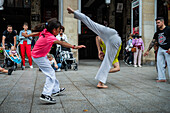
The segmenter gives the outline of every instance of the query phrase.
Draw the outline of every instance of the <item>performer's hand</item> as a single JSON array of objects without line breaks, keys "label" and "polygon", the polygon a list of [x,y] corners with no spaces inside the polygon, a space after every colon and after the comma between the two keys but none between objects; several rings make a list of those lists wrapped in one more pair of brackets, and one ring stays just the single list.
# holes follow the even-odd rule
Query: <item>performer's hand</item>
[{"label": "performer's hand", "polygon": [[69,14],[74,13],[74,10],[72,8],[68,7],[67,9]]},{"label": "performer's hand", "polygon": [[86,48],[86,46],[82,45],[78,45],[80,46],[75,46],[74,49]]},{"label": "performer's hand", "polygon": [[99,51],[98,56],[100,60],[103,60],[104,59],[104,55],[106,55],[101,51]]},{"label": "performer's hand", "polygon": [[144,56],[148,56],[149,55],[149,51],[146,51],[144,54]]}]

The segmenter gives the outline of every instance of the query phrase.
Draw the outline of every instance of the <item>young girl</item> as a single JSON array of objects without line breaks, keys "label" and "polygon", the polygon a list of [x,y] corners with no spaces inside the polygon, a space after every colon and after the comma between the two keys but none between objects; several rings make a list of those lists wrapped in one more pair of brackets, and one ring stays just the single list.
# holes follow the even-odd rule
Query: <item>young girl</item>
[{"label": "young girl", "polygon": [[108,27],[106,27],[97,23],[96,23],[90,19],[90,18],[83,14],[78,11],[75,11],[69,7],[67,9],[69,14],[73,13],[75,18],[80,20],[90,29],[94,32],[100,37],[101,37],[104,42],[106,45],[106,51],[105,56],[102,51],[99,51],[99,58],[103,58],[104,57],[103,61],[99,70],[95,78],[100,81],[99,82],[97,86],[97,87],[101,88],[105,88],[109,87],[103,84],[106,83],[107,77],[112,65],[112,63],[114,60],[120,47],[121,47],[121,39],[118,34],[116,30]]},{"label": "young girl", "polygon": [[16,48],[15,46],[12,46],[10,52],[9,50],[9,55],[15,59],[19,59],[18,60],[20,59],[17,53]]},{"label": "young girl", "polygon": [[42,31],[40,32],[36,32],[29,35],[25,34],[27,33],[22,33],[23,36],[27,37],[39,35],[39,38],[36,43],[32,51],[32,57],[34,62],[38,65],[41,70],[46,76],[46,80],[41,97],[39,98],[42,100],[51,103],[56,103],[56,99],[55,101],[51,96],[51,95],[55,96],[59,94],[65,90],[65,88],[60,88],[58,80],[56,78],[54,69],[52,68],[50,63],[46,56],[49,52],[53,44],[58,44],[68,48],[79,49],[84,47],[85,49],[85,46],[83,45],[78,46],[72,45],[68,43],[61,41],[58,40],[55,36],[59,34],[61,24],[57,20],[56,18],[51,18],[53,19],[50,19],[45,23],[40,24],[33,29],[36,31]]},{"label": "young girl", "polygon": [[60,70],[61,66],[61,63],[57,63],[55,59],[51,54],[47,54],[47,58],[48,58],[51,65],[55,71],[60,71],[61,69]]}]

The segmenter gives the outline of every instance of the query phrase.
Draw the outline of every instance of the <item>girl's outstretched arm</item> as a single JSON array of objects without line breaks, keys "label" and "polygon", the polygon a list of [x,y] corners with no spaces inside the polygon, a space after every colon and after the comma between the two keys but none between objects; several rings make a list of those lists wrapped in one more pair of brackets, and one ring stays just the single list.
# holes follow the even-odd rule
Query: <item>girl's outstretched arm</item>
[{"label": "girl's outstretched arm", "polygon": [[77,46],[69,44],[69,43],[57,40],[58,41],[54,41],[55,44],[58,44],[64,47],[69,48],[75,49],[86,48],[86,46],[82,45]]}]

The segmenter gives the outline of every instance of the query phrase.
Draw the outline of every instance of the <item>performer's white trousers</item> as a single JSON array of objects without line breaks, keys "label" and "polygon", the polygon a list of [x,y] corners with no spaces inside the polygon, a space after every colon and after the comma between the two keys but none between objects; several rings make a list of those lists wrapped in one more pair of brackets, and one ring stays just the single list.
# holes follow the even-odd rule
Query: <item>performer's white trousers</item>
[{"label": "performer's white trousers", "polygon": [[60,87],[59,89],[59,83],[57,79],[56,80],[55,72],[50,63],[48,59],[47,58],[47,57],[34,58],[32,57],[34,62],[38,65],[41,70],[46,76],[46,80],[43,90],[42,94],[51,96],[52,93],[57,93],[55,92],[59,91]]},{"label": "performer's white trousers", "polygon": [[166,80],[165,71],[166,70],[165,67],[165,60],[167,63],[168,70],[169,76],[170,79],[170,54],[166,53],[167,50],[165,50],[160,47],[159,47],[157,55],[157,63],[158,75],[158,79],[161,80]]},{"label": "performer's white trousers", "polygon": [[121,44],[121,39],[118,34],[116,30],[114,29],[112,29],[108,27],[106,27],[97,23],[96,23],[90,19],[90,18],[83,14],[78,11],[75,11],[74,14],[75,18],[80,20],[90,29],[103,39],[104,42],[106,46],[106,51],[104,59],[100,67],[100,69],[99,69],[95,78],[96,79],[102,82],[102,83],[106,83],[107,78],[108,74],[109,71],[112,65],[113,60],[114,60],[118,50]]}]

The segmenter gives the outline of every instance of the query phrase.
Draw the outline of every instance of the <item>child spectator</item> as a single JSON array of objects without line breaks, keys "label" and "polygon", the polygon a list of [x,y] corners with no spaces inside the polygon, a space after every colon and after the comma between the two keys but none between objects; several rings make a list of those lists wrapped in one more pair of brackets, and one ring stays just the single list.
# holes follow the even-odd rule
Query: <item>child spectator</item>
[{"label": "child spectator", "polygon": [[19,59],[18,60],[20,59],[17,53],[16,48],[15,46],[12,46],[10,52],[9,50],[9,55],[15,59]]},{"label": "child spectator", "polygon": [[55,71],[61,71],[60,67],[61,69],[61,63],[57,63],[54,57],[50,54],[48,54],[47,57],[48,58],[50,63],[52,67]]}]

